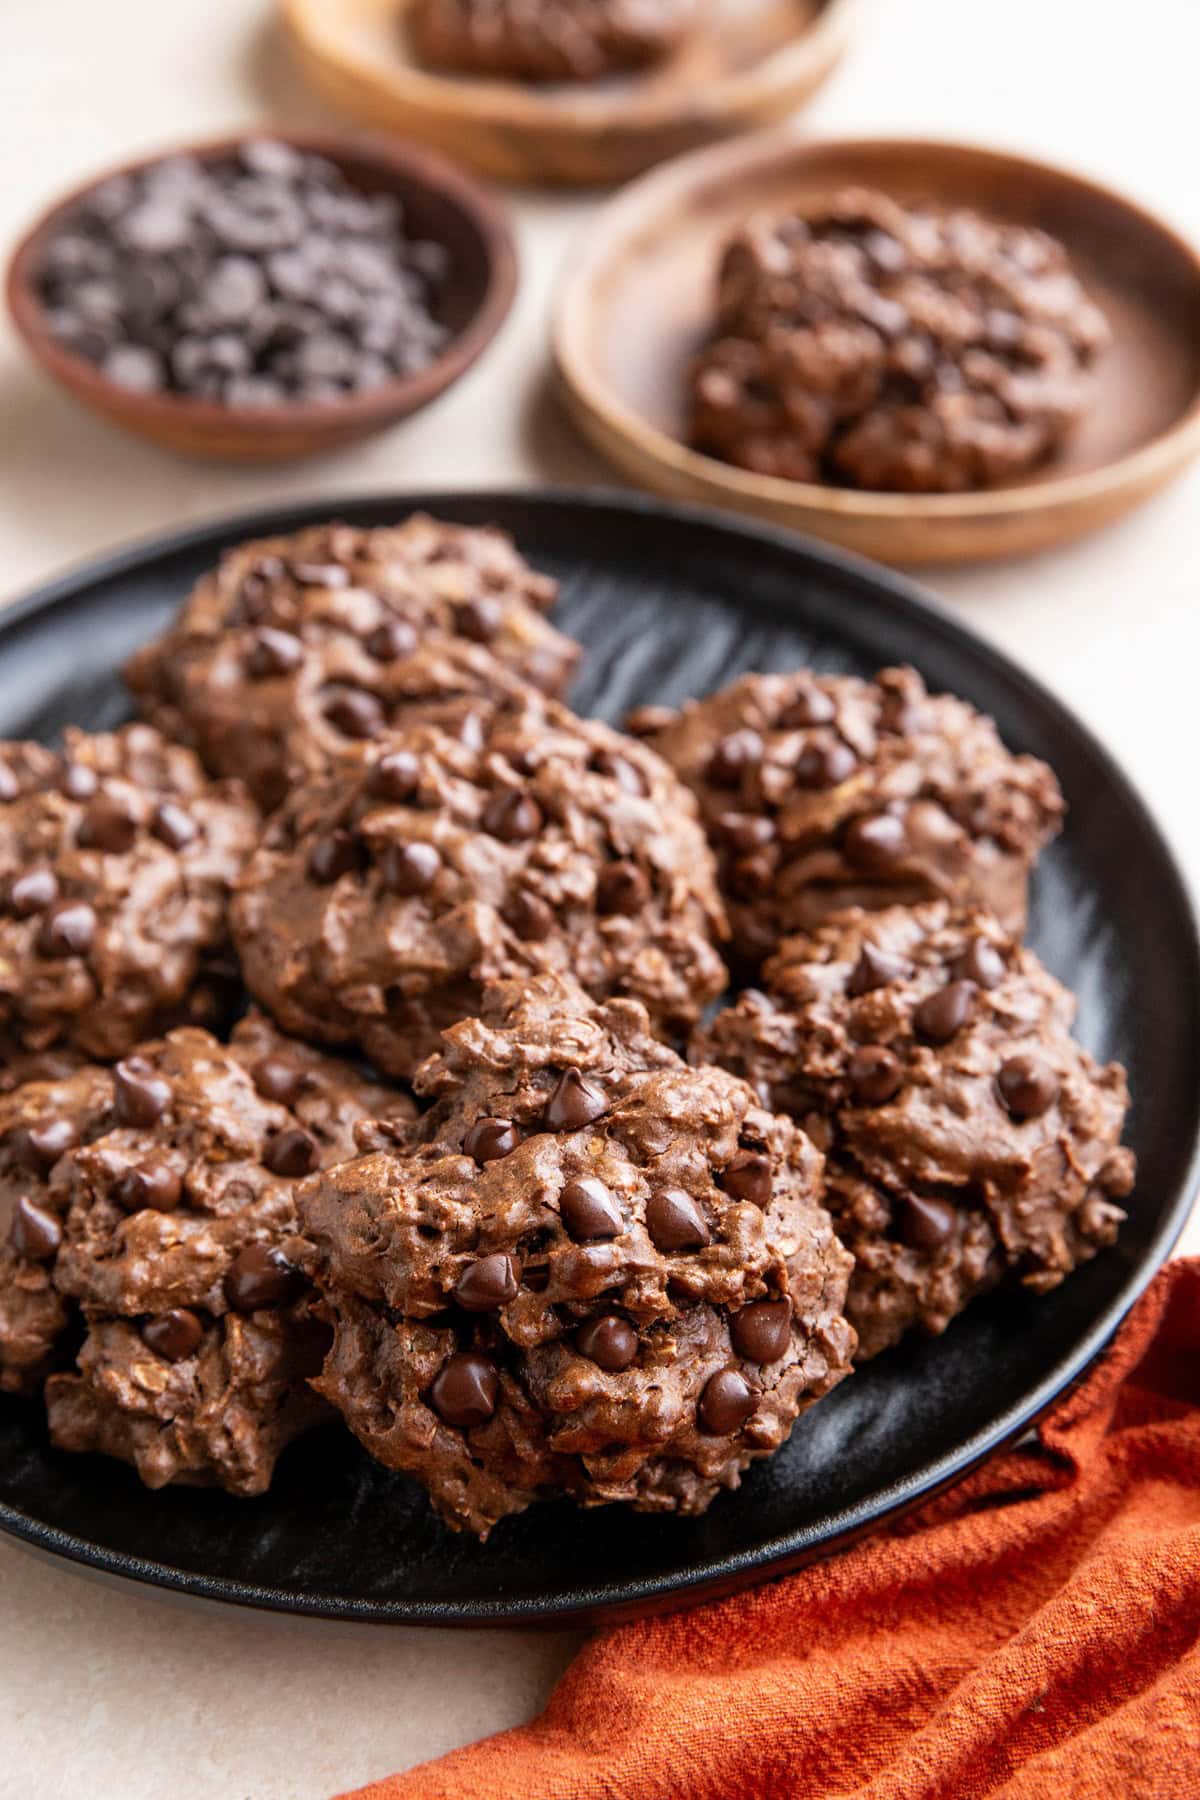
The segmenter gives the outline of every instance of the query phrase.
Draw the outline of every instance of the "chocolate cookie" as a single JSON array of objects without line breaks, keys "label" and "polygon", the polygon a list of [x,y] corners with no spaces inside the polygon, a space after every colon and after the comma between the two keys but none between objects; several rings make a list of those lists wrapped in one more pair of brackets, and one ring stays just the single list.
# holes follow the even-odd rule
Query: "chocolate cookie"
[{"label": "chocolate cookie", "polygon": [[827,1154],[827,1202],[840,1238],[856,1259],[846,1307],[865,1359],[895,1342],[911,1325],[935,1335],[975,1296],[1006,1276],[1041,1293],[1115,1239],[1135,1173],[1134,1155],[1119,1143],[1129,1098],[1120,1066],[1100,1067],[1068,1034],[1075,1003],[1065,989],[985,911],[940,903],[846,915],[813,934],[787,940],[764,970],[768,993],[749,991],[693,1038],[693,1057],[718,1062],[754,1084],[768,1104],[787,1109]]},{"label": "chocolate cookie", "polygon": [[110,733],[67,732],[62,756],[28,744],[0,745],[0,1040],[15,1057],[61,1050],[100,1060],[115,1059],[155,1030],[185,1018],[214,1023],[234,974],[227,962],[227,909],[230,886],[258,835],[258,819],[240,783],[208,781],[194,755],[143,724]]},{"label": "chocolate cookie", "polygon": [[566,688],[580,651],[541,616],[557,596],[555,582],[532,571],[501,532],[447,525],[416,514],[396,528],[361,529],[335,524],[307,528],[291,537],[256,541],[225,554],[217,570],[199,583],[172,629],[132,657],[125,674],[146,717],[169,735],[194,746],[214,774],[238,774],[268,811],[284,798],[291,770],[315,772],[350,744],[377,736],[389,725],[413,716],[463,728],[476,696],[515,691],[521,679],[555,694]]},{"label": "chocolate cookie", "polygon": [[1027,875],[1037,853],[1058,829],[1064,806],[1053,772],[1039,760],[1007,752],[992,721],[950,695],[930,696],[914,670],[885,668],[873,681],[811,674],[746,675],[709,698],[688,703],[672,718],[655,709],[647,739],[695,791],[718,861],[735,941],[744,955],[757,961],[787,932],[814,927],[839,908],[857,905],[869,908],[941,898],[986,903],[1016,933],[1024,927]]},{"label": "chocolate cookie", "polygon": [[778,1449],[799,1413],[846,1374],[854,1337],[841,1314],[848,1264],[819,1201],[821,1160],[800,1131],[761,1107],[748,1085],[714,1068],[688,1068],[652,1035],[645,1009],[630,999],[595,1005],[571,982],[546,976],[489,988],[480,1017],[458,1023],[420,1073],[419,1088],[437,1101],[416,1145],[348,1162],[303,1185],[297,1205],[335,1333],[319,1387],[375,1458],[417,1476],[448,1523],[485,1535],[494,1522],[540,1498],[568,1495],[584,1506],[622,1500],[641,1510],[699,1512],[754,1459]]},{"label": "chocolate cookie", "polygon": [[988,219],[966,208],[906,207],[879,193],[852,189],[808,202],[786,216],[753,218],[725,247],[719,270],[716,332],[689,372],[690,438],[700,448],[758,473],[802,481],[839,482],[874,490],[920,492],[971,490],[1016,477],[1056,453],[1094,396],[1094,365],[1110,336],[1103,314],[1084,294],[1062,245],[1041,231]]},{"label": "chocolate cookie", "polygon": [[573,973],[597,997],[628,993],[644,1001],[660,1030],[686,1030],[728,979],[711,940],[725,930],[711,862],[691,798],[660,759],[637,743],[527,690],[524,697],[480,711],[478,739],[467,743],[426,726],[395,734],[345,756],[336,769],[295,789],[271,822],[247,869],[233,912],[247,985],[284,1028],[314,1041],[359,1045],[380,1069],[405,1077],[437,1046],[439,1029],[477,1011],[487,981],[549,970]]},{"label": "chocolate cookie", "polygon": [[694,0],[417,0],[409,15],[409,28],[417,57],[431,68],[535,82],[587,81],[660,62],[679,44],[697,13]]}]

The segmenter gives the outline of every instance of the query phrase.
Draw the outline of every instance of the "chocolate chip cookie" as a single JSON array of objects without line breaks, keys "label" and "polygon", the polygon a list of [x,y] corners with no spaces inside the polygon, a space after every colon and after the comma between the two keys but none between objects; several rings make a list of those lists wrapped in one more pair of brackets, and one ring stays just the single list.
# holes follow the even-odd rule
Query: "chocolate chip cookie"
[{"label": "chocolate chip cookie", "polygon": [[1068,1034],[1075,1003],[1065,989],[985,911],[939,903],[848,914],[812,934],[788,939],[764,970],[767,993],[748,991],[693,1039],[692,1056],[723,1065],[754,1084],[767,1104],[788,1110],[827,1155],[826,1199],[839,1235],[856,1260],[846,1306],[864,1359],[893,1344],[910,1326],[937,1335],[972,1298],[1005,1277],[1041,1294],[1115,1239],[1135,1176],[1134,1155],[1119,1142],[1129,1101],[1124,1072],[1116,1063],[1101,1068]]},{"label": "chocolate chip cookie", "polygon": [[406,1078],[437,1045],[439,1029],[477,1011],[488,981],[550,970],[572,973],[596,997],[627,993],[644,1001],[660,1031],[685,1031],[728,979],[712,940],[725,930],[711,860],[690,796],[658,757],[643,746],[527,690],[525,696],[481,710],[478,737],[467,743],[428,726],[395,733],[342,757],[337,768],[296,788],[273,819],[246,870],[233,910],[246,984],[285,1030],[316,1041],[359,1045],[377,1067]]},{"label": "chocolate chip cookie", "polygon": [[878,907],[941,898],[984,903],[1016,933],[1024,927],[1028,872],[1038,852],[1058,830],[1064,806],[1055,776],[1043,762],[1007,752],[992,721],[952,695],[930,695],[913,669],[884,669],[873,681],[810,674],[748,675],[671,717],[658,709],[646,723],[647,738],[696,793],[717,860],[736,945],[752,961],[769,953],[787,932],[811,928],[844,906]]},{"label": "chocolate chip cookie", "polygon": [[1103,315],[1085,294],[1060,243],[1040,230],[993,220],[964,207],[905,206],[880,193],[853,188],[808,202],[784,216],[752,218],[725,246],[717,278],[717,329],[689,371],[690,440],[702,449],[759,474],[887,491],[962,492],[1013,479],[1056,454],[1093,399],[1096,363],[1111,336]]},{"label": "chocolate chip cookie", "polygon": [[410,35],[418,58],[431,68],[535,82],[580,82],[649,65],[664,59],[684,37],[697,11],[694,0],[417,0],[408,15]]},{"label": "chocolate chip cookie", "polygon": [[61,756],[30,744],[0,744],[0,1041],[13,1057],[70,1052],[105,1061],[123,1055],[143,1037],[183,1018],[214,1024],[237,974],[228,964],[227,912],[230,887],[259,833],[258,817],[239,782],[209,782],[195,756],[143,724],[110,733],[67,732]]},{"label": "chocolate chip cookie", "polygon": [[292,771],[315,772],[344,749],[412,716],[470,730],[472,700],[493,693],[515,691],[522,680],[556,694],[566,688],[578,660],[579,646],[556,631],[543,616],[556,597],[556,583],[531,569],[503,533],[456,526],[416,514],[397,527],[362,529],[337,524],[310,527],[290,537],[256,541],[232,551],[198,585],[173,627],[133,656],[124,672],[145,716],[170,736],[192,745],[215,775],[240,775],[267,811],[283,800]]},{"label": "chocolate chip cookie", "polygon": [[484,1535],[500,1519],[542,1497],[568,1495],[586,1506],[621,1500],[641,1510],[698,1513],[753,1460],[779,1448],[798,1414],[846,1374],[854,1338],[841,1313],[849,1262],[820,1203],[821,1159],[800,1131],[762,1107],[747,1084],[715,1068],[690,1068],[653,1036],[644,1007],[629,999],[592,1003],[572,981],[547,976],[492,985],[477,1017],[454,1025],[417,1080],[434,1105],[417,1142],[345,1163],[302,1186],[298,1208],[335,1334],[319,1387],[379,1461],[417,1476],[448,1523]]}]

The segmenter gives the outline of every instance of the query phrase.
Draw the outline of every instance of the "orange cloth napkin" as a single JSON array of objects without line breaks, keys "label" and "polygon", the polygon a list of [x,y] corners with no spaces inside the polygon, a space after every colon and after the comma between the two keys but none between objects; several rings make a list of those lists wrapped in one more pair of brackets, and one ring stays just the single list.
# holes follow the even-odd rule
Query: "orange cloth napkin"
[{"label": "orange cloth napkin", "polygon": [[1196,1800],[1200,1793],[1200,1258],[1164,1268],[1088,1379],[1059,1403],[1028,1446],[1000,1456],[897,1526],[830,1560],[750,1594],[604,1632],[580,1652],[540,1719],[360,1791],[360,1800],[720,1800],[730,1797],[879,1800],[1130,1800]]}]

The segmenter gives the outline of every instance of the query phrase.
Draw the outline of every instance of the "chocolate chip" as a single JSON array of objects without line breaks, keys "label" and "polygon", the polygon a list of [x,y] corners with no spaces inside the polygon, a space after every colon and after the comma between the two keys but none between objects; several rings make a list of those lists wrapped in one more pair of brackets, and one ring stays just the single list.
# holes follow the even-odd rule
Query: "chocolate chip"
[{"label": "chocolate chip", "polygon": [[632,860],[622,859],[604,866],[598,875],[596,888],[596,907],[599,914],[633,916],[642,910],[650,898],[650,884],[645,872]]},{"label": "chocolate chip", "polygon": [[195,1312],[184,1308],[176,1308],[146,1321],[141,1330],[142,1339],[151,1350],[168,1361],[174,1363],[184,1360],[195,1353],[203,1339],[203,1325]]},{"label": "chocolate chip", "polygon": [[358,689],[347,689],[335,697],[325,708],[325,719],[342,734],[355,740],[368,740],[378,735],[385,728],[386,716],[383,706],[374,695]]},{"label": "chocolate chip", "polygon": [[114,1106],[119,1123],[126,1126],[147,1127],[157,1122],[172,1104],[173,1088],[144,1058],[131,1057],[117,1063],[114,1072]]},{"label": "chocolate chip", "polygon": [[504,1253],[496,1253],[479,1259],[465,1266],[458,1278],[454,1290],[454,1298],[458,1305],[469,1312],[485,1312],[497,1310],[514,1299],[518,1291],[517,1271],[512,1257]]},{"label": "chocolate chip", "polygon": [[973,1012],[977,990],[975,983],[971,980],[961,979],[950,983],[926,997],[914,1010],[913,1021],[916,1031],[930,1041],[939,1044],[949,1042],[967,1022]]},{"label": "chocolate chip", "polygon": [[901,956],[884,951],[867,942],[863,948],[846,984],[846,994],[855,998],[896,982],[906,980],[913,974],[912,965]]},{"label": "chocolate chip", "polygon": [[621,1212],[613,1195],[601,1181],[592,1177],[583,1177],[568,1183],[562,1190],[559,1200],[560,1214],[565,1228],[572,1239],[579,1242],[609,1240],[619,1235],[625,1230]]},{"label": "chocolate chip", "polygon": [[418,637],[416,629],[408,620],[394,619],[382,623],[374,628],[366,637],[364,647],[374,660],[383,663],[390,663],[410,657],[417,649]]},{"label": "chocolate chip", "polygon": [[763,739],[758,732],[750,728],[743,728],[728,735],[717,743],[707,764],[706,775],[709,782],[718,787],[735,788],[739,786],[744,772],[761,764],[764,751]]},{"label": "chocolate chip", "polygon": [[1125,1147],[1119,1147],[1108,1156],[1098,1172],[1097,1183],[1105,1193],[1114,1199],[1125,1199],[1132,1191],[1136,1181],[1136,1159],[1132,1151]]},{"label": "chocolate chip", "polygon": [[90,798],[96,793],[99,784],[97,775],[89,766],[77,763],[68,763],[63,770],[60,783],[63,794],[68,798],[79,801]]},{"label": "chocolate chip", "polygon": [[820,689],[814,685],[802,687],[777,720],[777,724],[783,729],[796,729],[816,727],[832,722],[836,715],[835,703]]},{"label": "chocolate chip", "polygon": [[516,1148],[520,1140],[515,1125],[509,1120],[492,1116],[484,1116],[475,1120],[465,1133],[463,1143],[464,1153],[481,1165],[506,1157]]},{"label": "chocolate chip", "polygon": [[62,1156],[79,1144],[79,1132],[75,1122],[65,1118],[58,1118],[19,1128],[11,1134],[7,1141],[11,1155],[20,1166],[38,1174],[46,1174]]},{"label": "chocolate chip", "polygon": [[459,1352],[449,1358],[432,1384],[429,1397],[433,1408],[446,1425],[467,1430],[486,1424],[493,1416],[498,1403],[499,1383],[496,1368],[488,1359],[474,1352]]},{"label": "chocolate chip", "polygon": [[184,809],[171,802],[163,802],[156,809],[151,822],[151,829],[155,837],[171,849],[179,851],[185,848],[196,839],[198,832],[197,824]]},{"label": "chocolate chip", "polygon": [[614,1315],[608,1315],[589,1320],[578,1329],[575,1335],[575,1344],[580,1353],[606,1372],[619,1373],[629,1368],[636,1359],[638,1351],[638,1336],[628,1322]]},{"label": "chocolate chip", "polygon": [[686,1191],[676,1188],[664,1188],[653,1192],[646,1204],[646,1227],[652,1242],[661,1253],[669,1254],[703,1248],[710,1243],[710,1232],[698,1205]]},{"label": "chocolate chip", "polygon": [[543,825],[543,813],[536,800],[530,795],[520,789],[504,789],[492,795],[484,807],[481,820],[483,830],[505,842],[516,842],[530,839],[537,835]]},{"label": "chocolate chip", "polygon": [[1001,1066],[996,1077],[996,1086],[1000,1099],[1012,1117],[1023,1120],[1039,1117],[1051,1108],[1059,1096],[1060,1084],[1054,1072],[1039,1057],[1023,1053],[1007,1059]]},{"label": "chocolate chip", "polygon": [[948,1202],[938,1197],[909,1194],[903,1196],[898,1206],[895,1223],[900,1240],[913,1249],[934,1251],[950,1239],[956,1228],[957,1217],[954,1207]]},{"label": "chocolate chip", "polygon": [[62,1229],[59,1221],[53,1214],[26,1196],[17,1199],[13,1212],[10,1230],[10,1242],[17,1255],[39,1262],[49,1260],[57,1253],[62,1241]]},{"label": "chocolate chip", "polygon": [[591,760],[591,766],[594,771],[616,782],[624,792],[632,796],[645,796],[649,790],[641,770],[627,758],[607,750],[596,751]]},{"label": "chocolate chip", "polygon": [[802,750],[795,763],[794,776],[798,786],[811,790],[823,790],[838,786],[853,774],[857,766],[857,758],[852,750],[841,741],[830,743],[808,743]]},{"label": "chocolate chip", "polygon": [[737,1355],[759,1364],[769,1364],[781,1360],[790,1346],[792,1312],[790,1302],[782,1300],[757,1302],[744,1307],[733,1315],[730,1321],[731,1342]]},{"label": "chocolate chip", "polygon": [[714,831],[735,852],[745,854],[772,844],[776,835],[776,828],[771,818],[765,815],[740,812],[726,812],[717,816],[714,822]]},{"label": "chocolate chip", "polygon": [[15,877],[9,887],[7,901],[9,910],[18,917],[28,917],[44,911],[56,901],[59,891],[58,880],[53,871],[47,868],[32,868]]},{"label": "chocolate chip", "polygon": [[326,837],[318,839],[310,851],[307,867],[309,877],[320,885],[328,885],[361,866],[363,857],[362,849],[351,833],[339,828]]},{"label": "chocolate chip", "polygon": [[437,849],[430,843],[415,841],[386,846],[379,863],[381,881],[385,889],[400,896],[409,897],[424,893],[432,886],[442,866],[442,859]]},{"label": "chocolate chip", "polygon": [[165,1213],[176,1210],[182,1196],[182,1179],[177,1169],[160,1160],[148,1160],[123,1174],[114,1189],[114,1197],[124,1212],[133,1213],[146,1209]]},{"label": "chocolate chip", "polygon": [[256,1243],[245,1247],[234,1259],[224,1276],[223,1289],[227,1304],[235,1311],[243,1314],[284,1305],[299,1297],[305,1286],[304,1272],[277,1247]]},{"label": "chocolate chip", "polygon": [[995,988],[1006,974],[1006,964],[1000,952],[984,938],[976,936],[951,966],[951,973],[956,977],[974,982],[977,987],[986,990]]},{"label": "chocolate chip", "polygon": [[891,814],[864,815],[852,820],[845,831],[842,846],[846,860],[854,867],[869,873],[884,873],[902,860],[907,850],[907,837],[902,820]]},{"label": "chocolate chip", "polygon": [[555,930],[556,918],[551,906],[539,896],[524,890],[518,890],[510,899],[504,908],[503,917],[518,938],[526,942],[539,942],[544,940]]},{"label": "chocolate chip", "polygon": [[253,679],[264,679],[291,674],[301,665],[304,653],[300,639],[293,634],[270,627],[263,627],[256,634],[245,660],[246,671]]},{"label": "chocolate chip", "polygon": [[293,1178],[308,1174],[317,1166],[318,1158],[317,1144],[311,1134],[300,1128],[286,1128],[272,1135],[265,1145],[263,1160],[267,1168],[279,1176]]},{"label": "chocolate chip", "polygon": [[763,1152],[742,1148],[737,1151],[720,1174],[720,1182],[725,1191],[734,1197],[764,1208],[769,1204],[773,1191],[771,1159]]},{"label": "chocolate chip", "polygon": [[878,1044],[868,1044],[857,1047],[851,1058],[848,1073],[854,1097],[858,1102],[868,1105],[881,1105],[892,1099],[904,1083],[904,1069],[898,1057],[886,1047]]},{"label": "chocolate chip", "polygon": [[773,859],[762,853],[738,858],[728,870],[727,879],[732,890],[737,897],[744,899],[755,899],[770,883],[774,874],[775,866]]},{"label": "chocolate chip", "polygon": [[714,1435],[729,1435],[739,1430],[753,1414],[757,1405],[757,1394],[744,1377],[736,1371],[727,1369],[718,1372],[709,1379],[702,1393],[698,1409],[698,1421],[703,1430]]},{"label": "chocolate chip", "polygon": [[313,1085],[314,1078],[309,1071],[281,1057],[267,1055],[256,1064],[253,1071],[253,1080],[258,1093],[266,1100],[290,1107]]},{"label": "chocolate chip", "polygon": [[609,1102],[603,1092],[593,1083],[585,1079],[577,1067],[568,1067],[560,1077],[546,1104],[543,1121],[550,1131],[576,1131],[599,1119],[609,1110]]},{"label": "chocolate chip", "polygon": [[116,796],[100,792],[92,802],[79,827],[77,840],[80,847],[93,848],[109,854],[126,854],[132,847],[137,838],[138,822],[125,801]]},{"label": "chocolate chip", "polygon": [[91,906],[82,901],[68,899],[58,902],[45,916],[38,935],[37,946],[40,955],[55,959],[86,955],[94,941],[97,923],[96,915]]},{"label": "chocolate chip", "polygon": [[459,634],[474,642],[489,643],[498,633],[504,624],[504,605],[493,596],[479,596],[463,603],[455,609],[455,625]]},{"label": "chocolate chip", "polygon": [[401,750],[387,753],[374,764],[366,777],[365,791],[371,797],[395,803],[404,803],[415,794],[419,786],[421,769],[419,759],[412,752]]}]

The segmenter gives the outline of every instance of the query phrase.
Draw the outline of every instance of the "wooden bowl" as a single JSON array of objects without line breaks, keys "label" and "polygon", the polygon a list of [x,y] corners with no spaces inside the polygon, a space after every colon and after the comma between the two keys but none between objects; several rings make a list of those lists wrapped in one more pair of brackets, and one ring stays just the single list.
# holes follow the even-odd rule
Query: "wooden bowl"
[{"label": "wooden bowl", "polygon": [[517,182],[593,185],[621,182],[666,158],[789,115],[820,86],[844,50],[860,0],[706,0],[709,16],[669,59],[647,71],[588,84],[539,85],[438,73],[415,62],[403,23],[408,0],[279,0],[280,10],[300,60],[314,86],[338,108],[366,124],[412,135],[469,160],[490,175]]},{"label": "wooden bowl", "polygon": [[[689,156],[639,181],[604,210],[573,258],[556,300],[552,345],[560,390],[582,433],[612,462],[639,483],[673,496],[729,506],[826,538],[865,555],[896,564],[928,564],[1029,552],[1075,536],[1113,519],[1178,473],[1200,449],[1200,255],[1166,225],[1133,203],[1081,177],[1006,153],[949,143],[886,140],[805,142],[788,131]],[[796,200],[849,184],[884,189],[900,198],[965,203],[1003,218],[1044,228],[1064,242],[1084,283],[1109,318],[1114,342],[1099,364],[1095,404],[1059,457],[1011,484],[966,494],[924,495],[867,492],[756,475],[697,452],[684,443],[686,365],[710,330],[715,267],[721,241],[746,215],[760,209],[783,211]]]},{"label": "wooden bowl", "polygon": [[[425,149],[363,137],[271,131],[272,138],[328,158],[363,192],[395,194],[402,201],[409,229],[447,245],[452,269],[439,315],[451,333],[443,352],[427,367],[364,392],[329,402],[238,408],[177,395],[133,393],[106,379],[95,364],[72,352],[51,334],[36,281],[46,243],[92,188],[115,174],[139,171],[172,151],[112,170],[69,195],[42,216],[20,243],[7,270],[7,301],[16,329],[38,363],[77,399],[116,425],[169,449],[203,458],[250,462],[294,459],[322,452],[372,434],[425,406],[474,364],[501,327],[516,290],[516,253],[504,206],[453,165]],[[222,158],[252,133],[184,147],[205,162]]]}]

